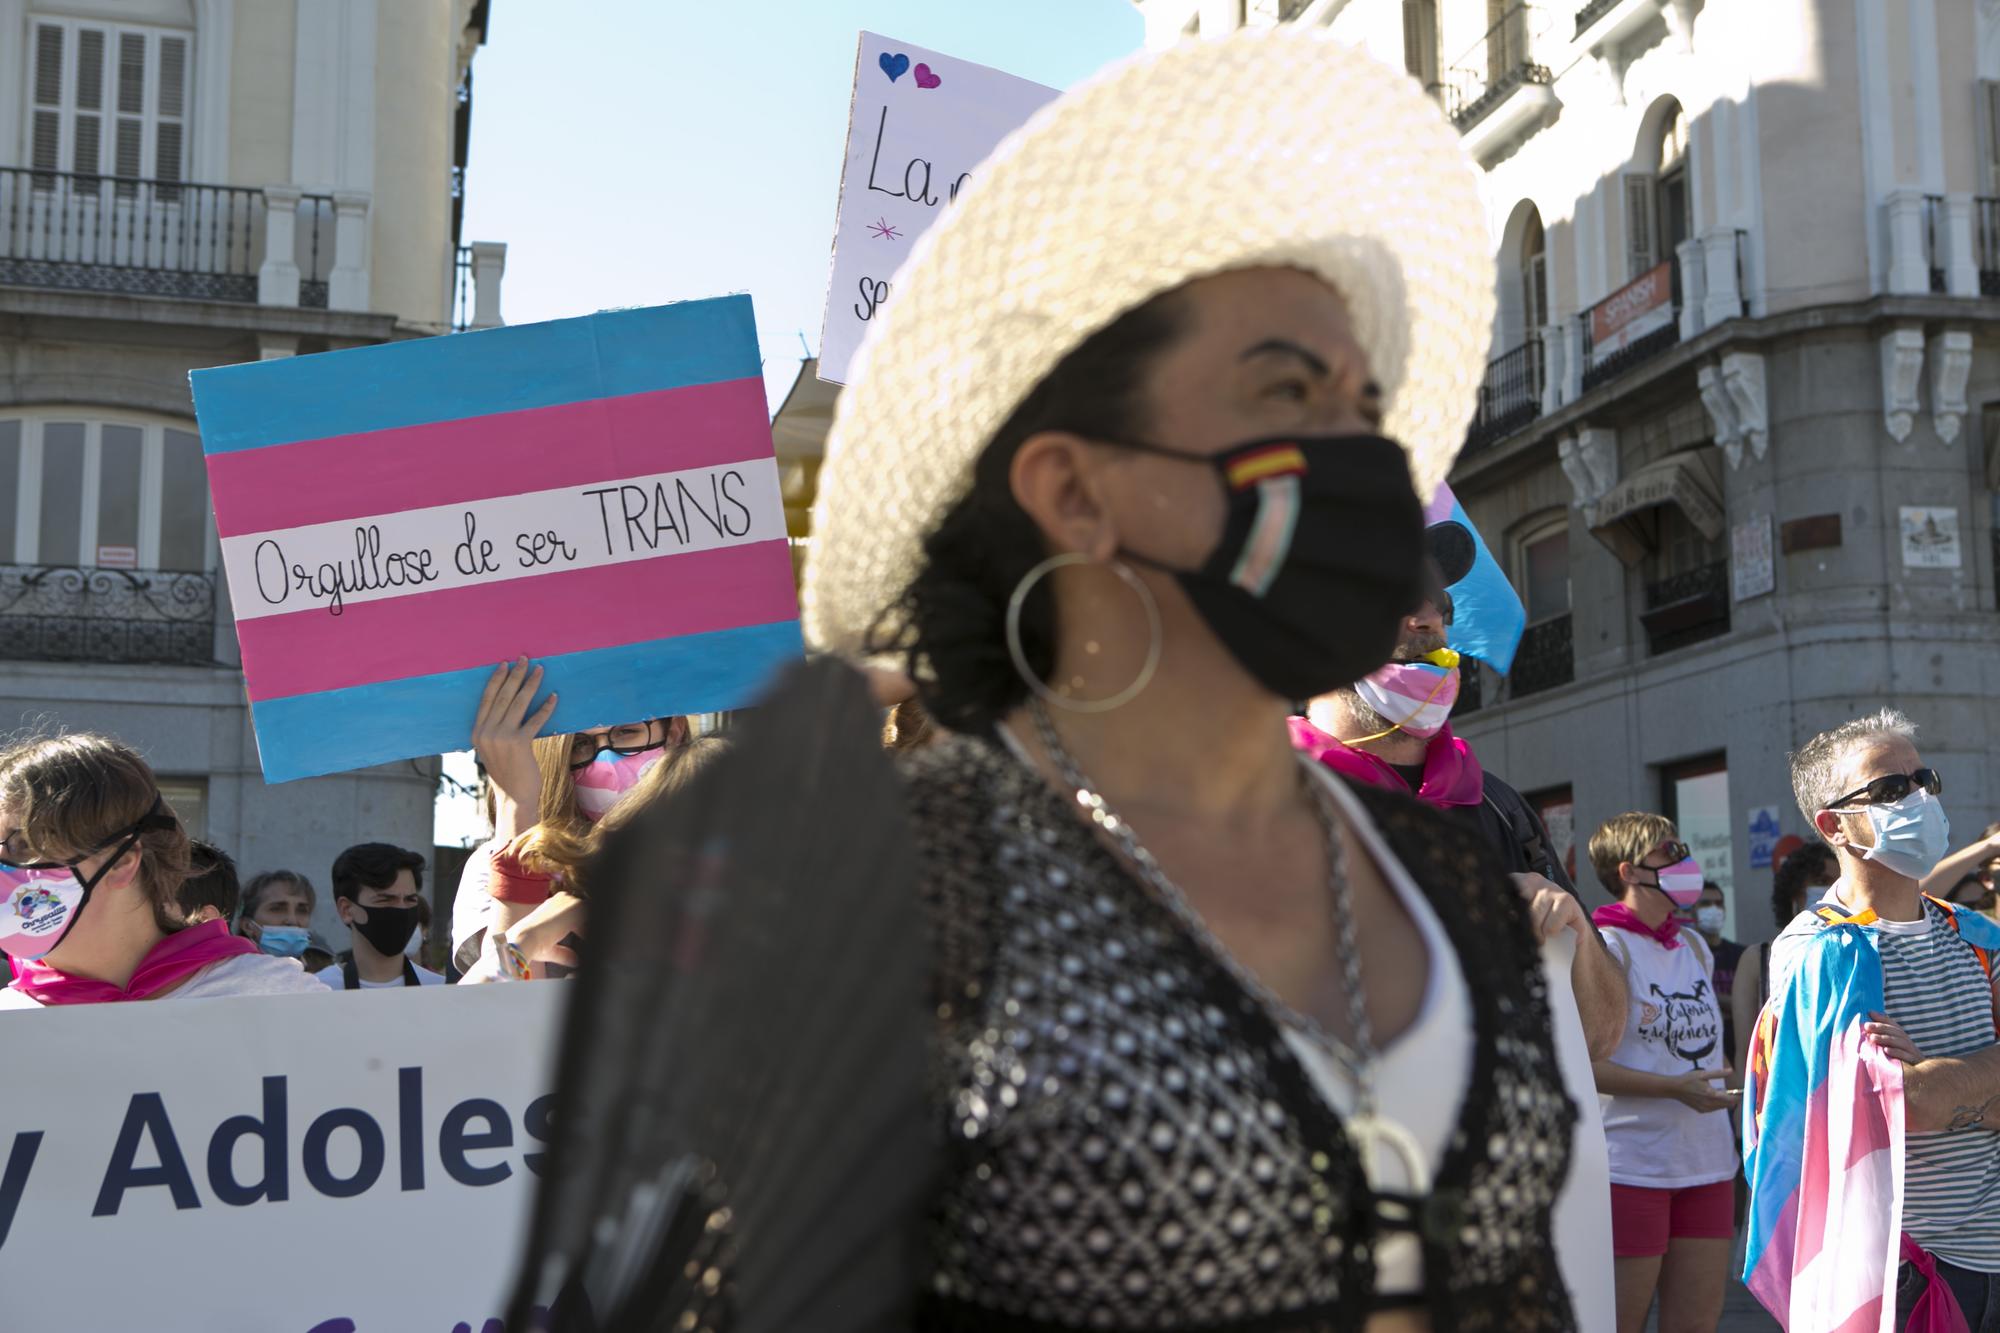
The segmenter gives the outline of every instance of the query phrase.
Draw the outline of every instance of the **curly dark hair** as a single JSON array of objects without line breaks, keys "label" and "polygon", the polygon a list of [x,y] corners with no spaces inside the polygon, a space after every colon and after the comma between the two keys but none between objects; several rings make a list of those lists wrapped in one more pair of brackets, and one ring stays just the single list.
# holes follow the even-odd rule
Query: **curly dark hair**
[{"label": "curly dark hair", "polygon": [[[1048,554],[1042,534],[1011,493],[1010,468],[1023,442],[1041,432],[1056,430],[1113,440],[1143,437],[1151,425],[1141,385],[1156,358],[1181,335],[1188,321],[1173,292],[1134,308],[1078,346],[1029,393],[980,454],[970,489],[924,541],[921,566],[890,612],[899,628],[891,634],[880,619],[868,635],[867,652],[900,658],[924,708],[942,727],[989,736],[1000,719],[1028,699],[1028,687],[1013,666],[1005,639],[1006,606],[1019,582]],[[1020,629],[1025,658],[1044,679],[1054,666],[1054,612],[1051,598],[1037,594],[1024,605]]]},{"label": "curly dark hair", "polygon": [[1830,883],[1839,876],[1838,860],[1831,848],[1819,841],[1805,844],[1787,856],[1774,872],[1771,903],[1774,922],[1780,933],[1788,926],[1800,909],[1793,905],[1803,899],[1806,887],[1813,883]]}]

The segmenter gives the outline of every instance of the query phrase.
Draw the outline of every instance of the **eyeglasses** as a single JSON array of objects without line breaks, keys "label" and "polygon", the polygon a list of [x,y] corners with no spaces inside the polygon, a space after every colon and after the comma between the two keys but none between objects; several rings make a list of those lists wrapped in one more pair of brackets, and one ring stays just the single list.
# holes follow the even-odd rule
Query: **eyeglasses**
[{"label": "eyeglasses", "polygon": [[1824,808],[1833,811],[1860,805],[1888,805],[1901,801],[1919,787],[1935,796],[1942,793],[1942,777],[1932,768],[1920,768],[1909,774],[1891,774],[1876,778],[1865,785],[1827,804]]},{"label": "eyeglasses", "polygon": [[1652,855],[1668,857],[1668,860],[1661,866],[1649,866],[1641,864],[1639,868],[1656,870],[1676,865],[1691,858],[1692,852],[1685,843],[1676,841],[1662,844]]},{"label": "eyeglasses", "polygon": [[152,830],[170,830],[179,826],[176,818],[162,811],[157,797],[153,807],[140,821],[119,831],[72,861],[40,861],[26,859],[26,854],[15,849],[14,841],[19,832],[10,833],[0,840],[0,869],[19,871],[69,869],[99,852]]},{"label": "eyeglasses", "polygon": [[650,722],[627,724],[600,731],[578,734],[573,738],[568,763],[573,772],[588,766],[601,751],[608,750],[621,757],[627,757],[662,748],[665,744],[666,730],[662,724],[656,740],[654,728],[658,724]]}]

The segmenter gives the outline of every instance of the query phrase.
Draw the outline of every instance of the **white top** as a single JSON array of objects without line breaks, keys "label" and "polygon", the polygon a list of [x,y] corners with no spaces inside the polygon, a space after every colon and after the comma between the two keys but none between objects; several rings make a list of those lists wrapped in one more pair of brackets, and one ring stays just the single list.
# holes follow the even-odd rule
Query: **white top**
[{"label": "white top", "polygon": [[[1690,929],[1680,932],[1681,947],[1669,949],[1649,936],[1607,927],[1600,932],[1614,957],[1625,967],[1629,996],[1627,1026],[1611,1063],[1645,1073],[1674,1077],[1702,1069],[1721,1070],[1730,1060],[1724,1047],[1722,1014],[1713,989],[1711,957],[1704,942]],[[1610,1179],[1615,1184],[1656,1189],[1689,1188],[1734,1178],[1738,1162],[1730,1116],[1726,1111],[1698,1112],[1673,1097],[1608,1096],[1603,1099],[1603,1114],[1610,1155]]]},{"label": "white top", "polygon": [[[1469,1082],[1474,1026],[1470,993],[1455,952],[1433,907],[1385,842],[1365,810],[1342,783],[1315,765],[1335,794],[1336,803],[1420,932],[1429,960],[1429,977],[1416,1019],[1405,1032],[1378,1052],[1374,1084],[1378,1113],[1408,1130],[1421,1148],[1428,1173],[1436,1175],[1460,1114]],[[1566,1090],[1581,1110],[1571,1168],[1554,1207],[1553,1226],[1558,1260],[1582,1329],[1610,1328],[1616,1322],[1612,1295],[1608,1180],[1588,1050],[1572,993],[1573,936],[1567,932],[1543,948],[1557,1055]],[[1354,1111],[1354,1087],[1344,1067],[1317,1043],[1286,1027],[1285,1038],[1323,1098],[1344,1118]],[[1385,1295],[1415,1292],[1423,1287],[1423,1258],[1419,1238],[1407,1232],[1388,1235],[1377,1249],[1377,1290]],[[1365,1167],[1373,1188],[1410,1193],[1408,1166],[1395,1151],[1381,1148]]]},{"label": "white top", "polygon": [[[323,988],[314,975],[305,973],[298,960],[260,954],[238,954],[221,960],[200,971],[183,984],[156,998],[170,1000],[220,998],[232,996],[308,993],[323,993]],[[46,1006],[10,986],[0,989],[0,1009],[38,1009]]]},{"label": "white top", "polygon": [[492,919],[495,901],[489,891],[493,870],[493,856],[500,845],[497,838],[489,840],[473,850],[464,865],[453,901],[451,943],[454,954],[474,935],[484,931]]},{"label": "white top", "polygon": [[[337,991],[346,991],[344,967],[337,961],[312,976],[328,988]],[[412,968],[422,986],[445,984],[446,978],[441,974],[411,962]],[[404,978],[400,976],[392,980],[379,982],[357,977],[359,989],[377,989],[402,988],[406,986]]]}]

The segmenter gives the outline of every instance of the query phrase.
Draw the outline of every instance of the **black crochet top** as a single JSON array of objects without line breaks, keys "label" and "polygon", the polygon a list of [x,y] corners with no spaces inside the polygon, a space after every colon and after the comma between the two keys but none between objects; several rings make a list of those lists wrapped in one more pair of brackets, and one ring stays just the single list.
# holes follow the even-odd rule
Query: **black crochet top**
[{"label": "black crochet top", "polygon": [[1467,1096],[1431,1195],[1409,1207],[1372,1194],[1347,1137],[1286,1043],[1277,1021],[1027,768],[989,741],[949,736],[906,760],[934,956],[938,1046],[933,1069],[946,1142],[945,1176],[931,1226],[930,1277],[918,1324],[926,1329],[1360,1330],[1373,1306],[1374,1245],[1399,1212],[1413,1217],[1424,1247],[1425,1304],[1436,1330],[1573,1330],[1576,1325],[1551,1242],[1551,1209],[1567,1172],[1576,1109],[1564,1090],[1551,1035],[1540,955],[1518,896],[1476,836],[1404,797],[1359,788],[1358,797],[1443,922],[1474,1000],[1476,1038]]}]

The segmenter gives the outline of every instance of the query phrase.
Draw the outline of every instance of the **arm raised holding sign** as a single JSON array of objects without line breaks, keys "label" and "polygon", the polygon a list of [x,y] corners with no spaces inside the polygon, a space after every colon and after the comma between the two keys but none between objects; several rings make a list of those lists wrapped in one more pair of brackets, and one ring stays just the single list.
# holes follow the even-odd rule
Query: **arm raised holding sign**
[{"label": "arm raised holding sign", "polygon": [[504,843],[533,825],[535,819],[522,813],[538,811],[543,779],[537,763],[533,741],[552,716],[559,697],[553,693],[530,716],[529,709],[543,678],[543,669],[523,658],[497,668],[485,687],[472,732],[473,748],[495,787],[495,839]]}]

